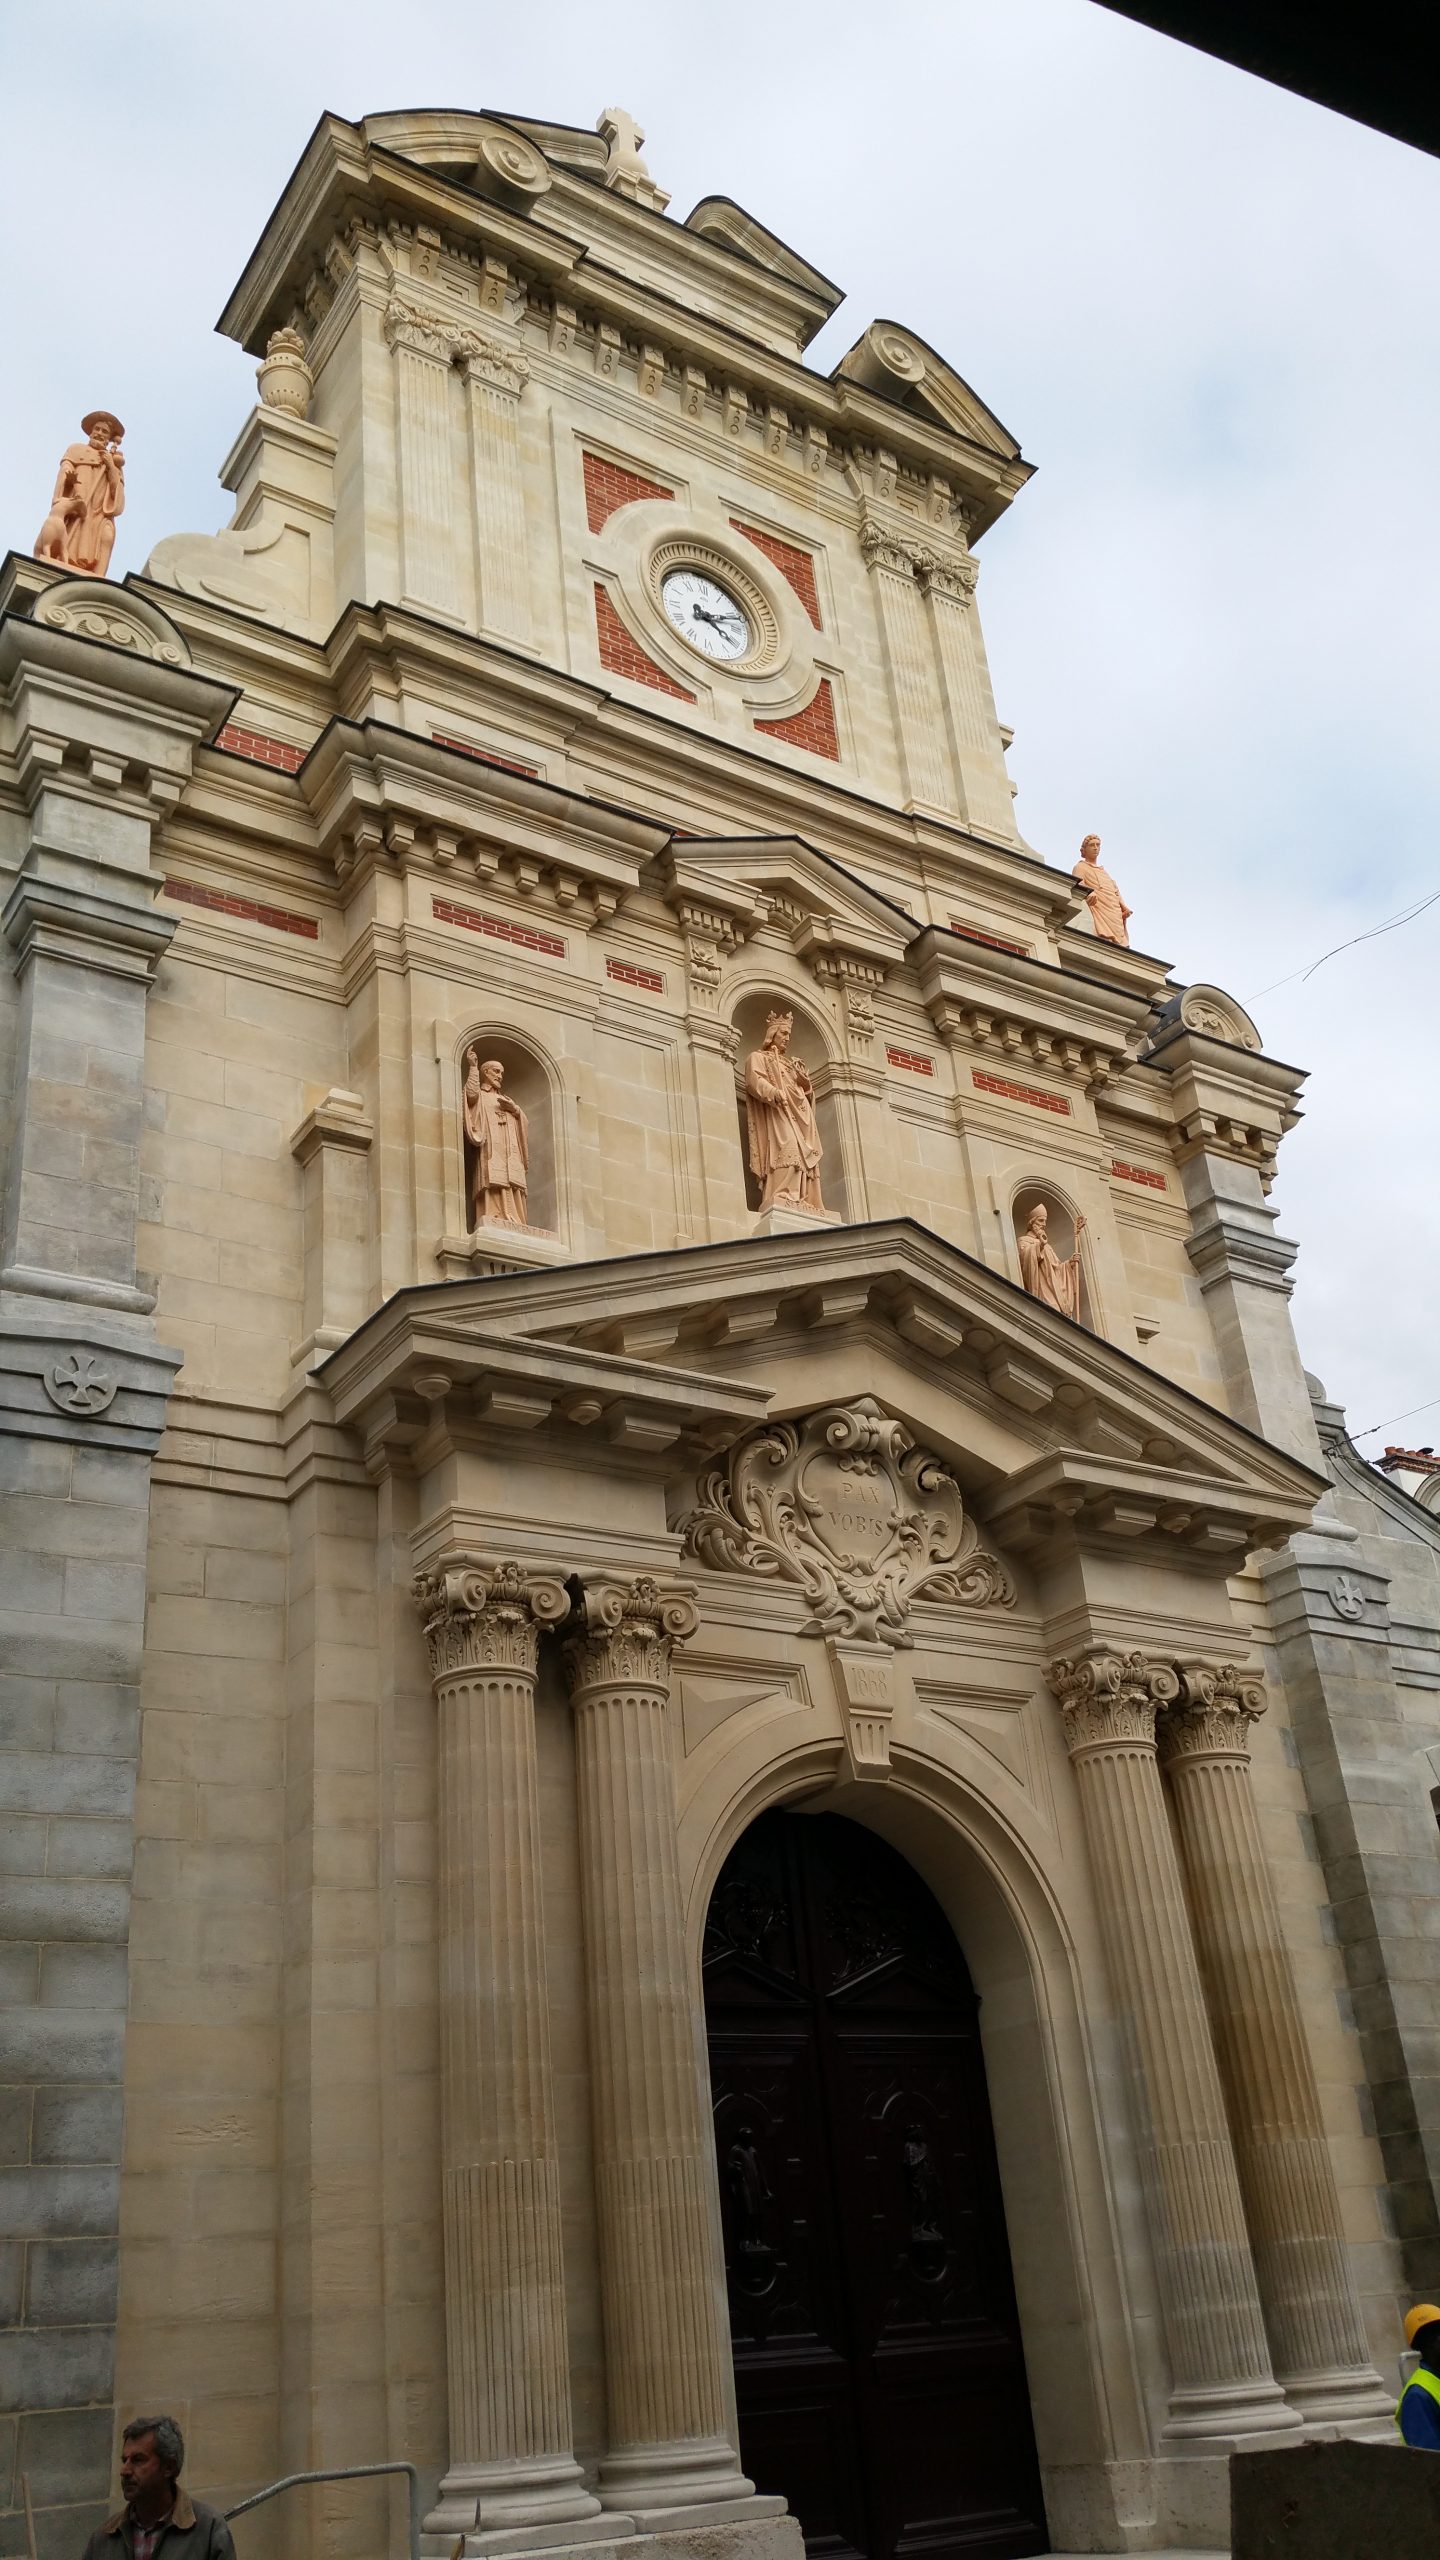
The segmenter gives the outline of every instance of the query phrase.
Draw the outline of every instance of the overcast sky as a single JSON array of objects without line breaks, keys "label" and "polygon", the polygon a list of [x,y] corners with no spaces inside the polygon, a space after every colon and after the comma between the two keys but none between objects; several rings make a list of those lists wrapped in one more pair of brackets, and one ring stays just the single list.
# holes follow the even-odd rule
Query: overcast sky
[{"label": "overcast sky", "polygon": [[[10,193],[4,298],[10,396],[0,407],[0,545],[29,546],[82,411],[103,401],[126,421],[129,500],[112,567],[137,570],[161,535],[225,520],[215,473],[254,394],[251,361],[212,334],[214,319],[319,113],[459,104],[589,124],[611,103],[632,109],[677,216],[711,191],[734,195],[848,290],[812,355],[825,371],[877,313],[908,323],[945,354],[1016,434],[1039,475],[982,545],[982,607],[1026,837],[1066,866],[1092,826],[1133,908],[1136,941],[1248,1004],[1272,1053],[1311,1069],[1306,1119],[1286,1144],[1275,1202],[1302,1250],[1295,1307],[1305,1356],[1361,1428],[1440,1395],[1435,1004],[1440,908],[1293,985],[1262,991],[1439,886],[1435,251],[1440,164],[1078,0],[834,0],[821,12],[776,0],[531,0],[528,8],[485,0],[251,0],[239,11],[174,0],[69,0],[62,47],[47,12],[0,0],[0,166]],[[1440,1402],[1376,1438],[1440,1440]]]}]

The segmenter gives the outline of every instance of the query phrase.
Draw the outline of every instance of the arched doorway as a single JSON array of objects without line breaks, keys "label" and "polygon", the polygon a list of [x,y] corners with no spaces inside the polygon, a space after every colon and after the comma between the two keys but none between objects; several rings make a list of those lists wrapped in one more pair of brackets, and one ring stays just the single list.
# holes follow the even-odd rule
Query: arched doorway
[{"label": "arched doorway", "polygon": [[737,1843],[717,1880],[706,1925],[704,1980],[742,2459],[760,2489],[784,2494],[803,2527],[811,2560],[888,2560],[923,2549],[927,2560],[1015,2560],[1048,2547],[973,1991],[958,1943],[933,1896],[896,1850],[848,1818],[766,1812]]}]

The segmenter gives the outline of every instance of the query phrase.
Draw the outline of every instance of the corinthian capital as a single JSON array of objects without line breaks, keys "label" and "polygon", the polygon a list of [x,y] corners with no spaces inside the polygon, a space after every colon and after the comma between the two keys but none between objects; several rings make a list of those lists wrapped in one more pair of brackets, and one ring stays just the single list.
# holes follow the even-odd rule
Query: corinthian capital
[{"label": "corinthian capital", "polygon": [[1168,1762],[1213,1757],[1248,1759],[1250,1726],[1266,1709],[1263,1678],[1256,1672],[1232,1663],[1212,1664],[1201,1661],[1188,1661],[1178,1664],[1179,1698],[1162,1720],[1158,1730],[1162,1754]]},{"label": "corinthian capital", "polygon": [[453,360],[457,334],[455,325],[447,314],[425,305],[408,303],[392,297],[383,316],[384,333],[393,350],[405,349],[426,355],[447,364]]},{"label": "corinthian capital", "polygon": [[567,1675],[575,1701],[608,1688],[668,1691],[674,1646],[695,1634],[699,1617],[689,1587],[642,1576],[630,1581],[594,1576],[574,1583],[574,1612],[564,1651]]},{"label": "corinthian capital", "polygon": [[535,1674],[541,1633],[569,1615],[569,1599],[562,1581],[553,1576],[530,1572],[512,1561],[489,1566],[471,1555],[447,1555],[412,1579],[412,1595],[422,1618],[433,1680],[491,1670]]},{"label": "corinthian capital", "polygon": [[953,558],[927,552],[920,564],[920,583],[924,592],[944,597],[967,608],[973,599],[978,581],[978,564],[969,557]]},{"label": "corinthian capital", "polygon": [[1136,1652],[1124,1655],[1097,1647],[1078,1657],[1061,1657],[1049,1667],[1046,1678],[1061,1708],[1068,1748],[1073,1756],[1100,1749],[1127,1746],[1154,1747],[1157,1713],[1177,1697],[1180,1681],[1169,1665]]},{"label": "corinthian capital", "polygon": [[881,569],[901,577],[913,577],[930,556],[924,546],[911,539],[899,528],[867,512],[863,515],[860,530],[860,543],[866,565],[872,569]]},{"label": "corinthian capital", "polygon": [[463,330],[457,333],[455,341],[456,353],[464,360],[466,379],[518,396],[530,376],[530,365],[524,353],[496,338]]}]

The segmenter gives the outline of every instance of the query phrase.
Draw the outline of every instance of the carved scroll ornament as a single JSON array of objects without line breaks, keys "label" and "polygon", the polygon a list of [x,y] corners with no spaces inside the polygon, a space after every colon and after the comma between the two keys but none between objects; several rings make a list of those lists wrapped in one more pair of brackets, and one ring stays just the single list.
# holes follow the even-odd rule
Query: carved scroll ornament
[{"label": "carved scroll ornament", "polygon": [[922,1598],[977,1608],[1014,1605],[1015,1589],[1006,1568],[982,1546],[954,1481],[934,1455],[918,1446],[901,1424],[869,1397],[792,1421],[761,1426],[747,1435],[700,1476],[696,1508],[680,1523],[687,1556],[716,1570],[750,1575],[799,1588],[811,1608],[803,1632],[908,1647],[914,1642],[906,1624],[910,1604]]}]

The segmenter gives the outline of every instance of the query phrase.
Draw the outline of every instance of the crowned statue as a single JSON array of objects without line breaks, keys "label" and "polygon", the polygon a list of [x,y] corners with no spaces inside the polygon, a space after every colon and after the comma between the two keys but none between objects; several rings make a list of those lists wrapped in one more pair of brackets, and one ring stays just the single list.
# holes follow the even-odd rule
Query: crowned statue
[{"label": "crowned statue", "polygon": [[36,556],[87,576],[105,577],[115,538],[115,520],[125,509],[124,457],[119,445],[124,429],[112,414],[99,409],[80,422],[88,441],[69,446],[62,457],[50,510],[35,542]]},{"label": "crowned statue", "polygon": [[494,1224],[524,1227],[528,1224],[528,1127],[526,1115],[519,1105],[501,1092],[505,1068],[499,1060],[480,1061],[473,1045],[466,1050],[462,1103],[464,1130],[471,1157],[471,1226]]},{"label": "crowned statue", "polygon": [[1078,1243],[1086,1223],[1082,1215],[1075,1222],[1076,1252],[1062,1260],[1048,1238],[1048,1211],[1042,1202],[1032,1209],[1018,1241],[1023,1286],[1028,1293],[1074,1321],[1080,1322],[1081,1264]]},{"label": "crowned statue", "polygon": [[817,1123],[812,1082],[803,1062],[788,1055],[794,1016],[788,1011],[769,1014],[763,1045],[748,1055],[744,1075],[750,1167],[762,1187],[761,1211],[782,1207],[827,1217],[818,1177],[823,1151]]},{"label": "crowned statue", "polygon": [[1093,832],[1083,840],[1079,858],[1072,870],[1072,875],[1088,902],[1094,932],[1097,937],[1117,945],[1129,947],[1127,923],[1132,911],[1124,901],[1112,876],[1099,860],[1101,839]]}]

